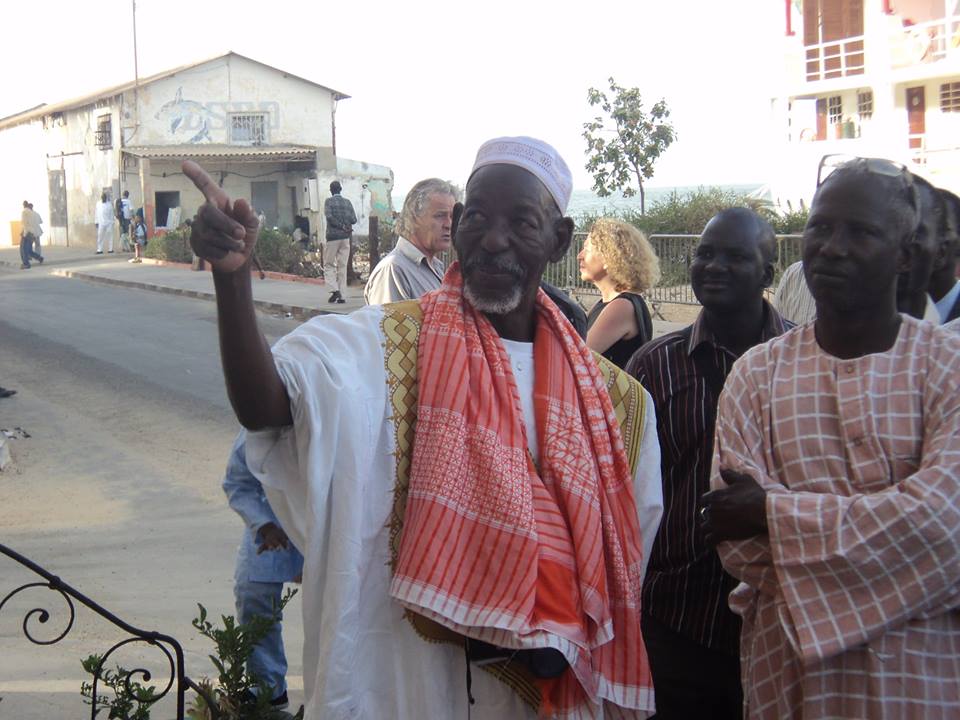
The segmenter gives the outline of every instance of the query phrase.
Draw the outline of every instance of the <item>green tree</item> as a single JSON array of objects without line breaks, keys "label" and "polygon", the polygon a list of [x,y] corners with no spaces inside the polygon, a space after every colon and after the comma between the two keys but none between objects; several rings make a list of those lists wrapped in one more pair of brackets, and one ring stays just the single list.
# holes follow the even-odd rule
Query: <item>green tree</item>
[{"label": "green tree", "polygon": [[670,111],[664,98],[653,105],[648,114],[644,110],[639,88],[621,88],[612,77],[608,79],[610,95],[594,88],[588,89],[588,102],[591,107],[599,105],[604,114],[596,116],[592,121],[584,123],[583,137],[587,142],[587,156],[586,169],[593,174],[594,182],[593,190],[602,198],[620,190],[625,197],[634,196],[639,189],[641,204],[641,214],[645,214],[644,181],[653,177],[655,163],[676,138],[675,128],[669,121]]}]

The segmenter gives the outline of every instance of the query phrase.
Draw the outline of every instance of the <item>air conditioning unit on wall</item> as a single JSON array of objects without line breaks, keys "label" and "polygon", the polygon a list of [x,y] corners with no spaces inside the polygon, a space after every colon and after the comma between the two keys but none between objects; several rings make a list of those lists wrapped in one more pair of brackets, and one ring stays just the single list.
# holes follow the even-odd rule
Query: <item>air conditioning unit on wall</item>
[{"label": "air conditioning unit on wall", "polygon": [[301,210],[307,210],[320,211],[322,207],[320,199],[318,179],[306,178],[301,181]]}]

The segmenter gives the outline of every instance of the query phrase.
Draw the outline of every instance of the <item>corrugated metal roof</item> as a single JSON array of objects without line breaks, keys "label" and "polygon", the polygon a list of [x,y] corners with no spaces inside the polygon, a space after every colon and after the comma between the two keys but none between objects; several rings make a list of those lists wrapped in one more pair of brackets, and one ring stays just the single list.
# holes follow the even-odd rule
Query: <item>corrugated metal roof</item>
[{"label": "corrugated metal roof", "polygon": [[123,148],[123,152],[140,158],[177,160],[184,159],[226,159],[232,162],[292,161],[315,160],[317,148],[310,146],[296,145],[245,146],[217,144],[186,144],[180,145],[129,147]]},{"label": "corrugated metal roof", "polygon": [[43,104],[4,118],[0,119],[0,129],[24,123],[50,114],[88,105],[95,103],[99,100],[112,97],[133,89],[137,85],[142,86],[196,67],[232,56],[239,57],[279,72],[289,77],[303,81],[332,93],[335,100],[348,99],[350,96],[341,92],[232,51],[167,70],[144,78],[140,78],[139,82],[131,81],[68,100],[52,104]]}]

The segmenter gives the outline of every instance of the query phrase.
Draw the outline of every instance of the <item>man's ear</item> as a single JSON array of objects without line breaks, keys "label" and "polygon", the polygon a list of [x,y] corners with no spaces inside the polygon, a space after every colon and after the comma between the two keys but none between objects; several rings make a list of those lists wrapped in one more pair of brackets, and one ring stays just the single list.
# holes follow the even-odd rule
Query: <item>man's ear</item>
[{"label": "man's ear", "polygon": [[554,250],[550,257],[550,263],[557,262],[565,256],[571,244],[574,232],[574,221],[568,217],[564,217],[557,223],[555,240],[556,242]]},{"label": "man's ear", "polygon": [[451,229],[451,241],[452,243],[456,241],[456,235],[459,224],[464,208],[463,204],[460,202],[456,202],[452,210]]},{"label": "man's ear", "polygon": [[768,288],[772,286],[775,274],[775,269],[772,262],[765,262],[764,266],[763,283],[763,288]]}]

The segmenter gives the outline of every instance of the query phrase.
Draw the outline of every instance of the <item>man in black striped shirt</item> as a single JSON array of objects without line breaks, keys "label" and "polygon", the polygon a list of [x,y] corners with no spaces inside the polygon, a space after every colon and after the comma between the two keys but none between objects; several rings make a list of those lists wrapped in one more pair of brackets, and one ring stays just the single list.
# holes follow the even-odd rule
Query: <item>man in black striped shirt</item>
[{"label": "man in black striped shirt", "polygon": [[733,364],[748,348],[775,337],[791,327],[763,298],[764,289],[772,284],[776,241],[771,226],[748,208],[734,208],[720,212],[706,225],[690,268],[692,288],[703,309],[693,325],[648,343],[635,354],[627,368],[651,394],[655,403],[662,461],[664,514],[651,556],[643,590],[643,634],[651,663],[659,720],[698,718],[740,719],[742,698],[739,670],[739,618],[728,609],[727,596],[737,581],[723,571],[715,550],[706,544],[698,519],[701,496],[709,490],[715,419],[720,391]]}]

